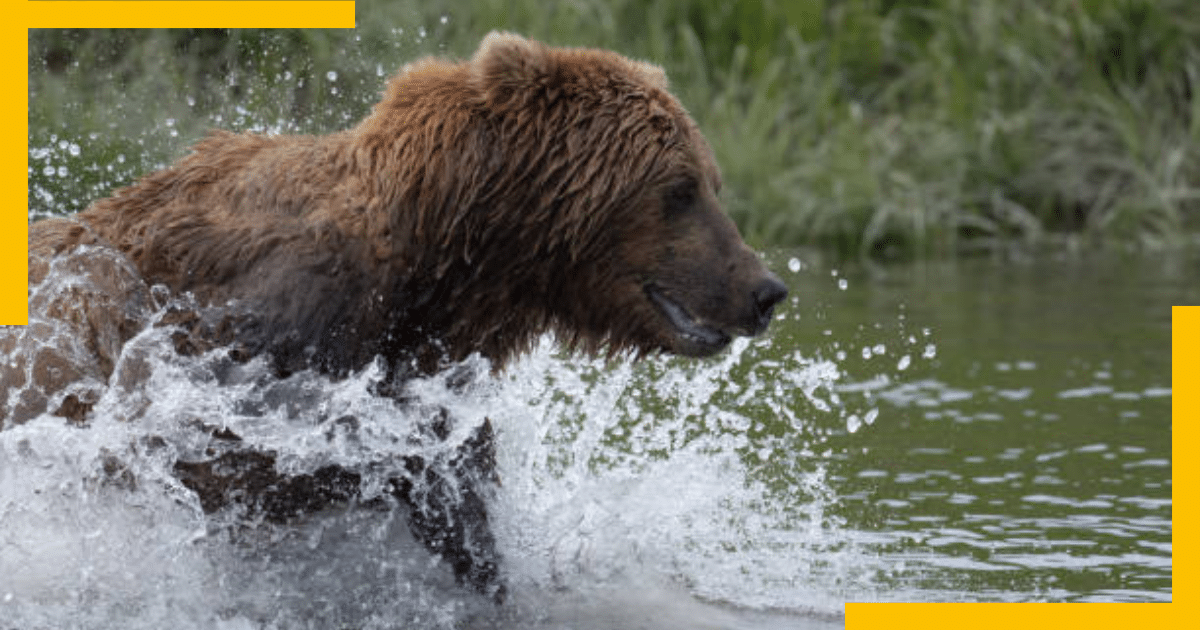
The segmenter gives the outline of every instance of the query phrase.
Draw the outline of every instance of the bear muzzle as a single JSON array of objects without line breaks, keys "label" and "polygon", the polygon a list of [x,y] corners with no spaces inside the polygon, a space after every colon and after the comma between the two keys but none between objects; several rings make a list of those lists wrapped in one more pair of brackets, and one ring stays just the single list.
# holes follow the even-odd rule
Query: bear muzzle
[{"label": "bear muzzle", "polygon": [[725,348],[734,336],[755,336],[765,331],[772,320],[775,306],[787,296],[787,287],[773,274],[766,272],[764,276],[754,284],[748,295],[743,294],[744,301],[738,309],[739,315],[732,321],[718,322],[719,317],[707,317],[702,313],[694,312],[656,285],[650,284],[643,287],[647,296],[672,327],[673,337],[667,348],[670,352],[686,356],[699,357],[712,355]]}]

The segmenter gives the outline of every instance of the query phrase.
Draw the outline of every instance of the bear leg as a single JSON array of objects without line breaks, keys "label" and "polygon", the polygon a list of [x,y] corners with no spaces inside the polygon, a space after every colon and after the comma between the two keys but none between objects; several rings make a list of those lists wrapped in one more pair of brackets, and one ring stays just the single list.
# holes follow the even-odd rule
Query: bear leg
[{"label": "bear leg", "polygon": [[[449,462],[431,466],[424,458],[417,456],[406,458],[405,464],[410,476],[393,482],[394,495],[410,508],[409,523],[414,536],[432,552],[440,555],[451,564],[457,581],[493,598],[499,604],[505,599],[505,588],[500,578],[499,566],[500,560],[493,534],[489,525],[484,494],[490,484],[499,484],[495,469],[494,435],[490,422],[485,420],[461,446]],[[443,438],[444,424],[438,423],[432,428]]]},{"label": "bear leg", "polygon": [[[392,496],[409,508],[408,522],[414,537],[432,552],[443,557],[452,567],[456,581],[490,597],[498,604],[505,600],[505,588],[500,579],[499,556],[489,524],[484,492],[499,481],[495,471],[494,432],[487,420],[444,462],[429,463],[417,455],[403,460],[408,476],[391,480]],[[281,524],[335,506],[360,500],[361,474],[336,465],[324,466],[310,474],[282,475],[275,468],[275,453],[235,448],[242,440],[228,431],[217,431],[213,436],[231,448],[210,459],[196,462],[176,461],[173,471],[185,486],[197,493],[204,513],[213,513],[235,503],[245,508],[250,516]],[[430,428],[440,440],[448,437],[448,414],[443,413]],[[383,508],[382,502],[372,499],[365,504]]]}]

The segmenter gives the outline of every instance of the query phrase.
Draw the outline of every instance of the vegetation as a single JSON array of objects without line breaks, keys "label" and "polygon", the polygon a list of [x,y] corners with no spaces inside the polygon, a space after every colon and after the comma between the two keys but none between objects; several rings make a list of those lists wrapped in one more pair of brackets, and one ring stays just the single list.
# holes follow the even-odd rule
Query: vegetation
[{"label": "vegetation", "polygon": [[728,207],[749,240],[761,245],[819,245],[853,257],[952,253],[997,243],[1055,241],[1057,236],[1158,247],[1193,242],[1200,226],[1200,3],[1191,0],[833,0],[738,2],[707,0],[578,0],[567,2],[476,0],[471,3],[357,0],[359,29],[322,31],[33,31],[30,35],[30,215],[71,212],[153,167],[169,162],[210,127],[319,133],[346,126],[366,113],[385,77],[407,61],[425,54],[468,56],[486,31],[499,27],[557,44],[607,47],[664,65],[678,94],[710,139],[725,173]]}]

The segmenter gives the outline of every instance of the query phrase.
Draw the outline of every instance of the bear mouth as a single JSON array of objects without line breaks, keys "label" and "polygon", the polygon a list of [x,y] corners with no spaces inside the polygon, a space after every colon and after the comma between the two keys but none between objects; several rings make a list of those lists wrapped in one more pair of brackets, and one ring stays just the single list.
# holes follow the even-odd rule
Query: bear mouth
[{"label": "bear mouth", "polygon": [[731,340],[730,335],[715,327],[705,324],[692,315],[680,304],[666,295],[655,285],[648,285],[643,288],[647,295],[669,322],[674,330],[675,335],[674,342],[668,350],[686,356],[706,356],[716,353],[728,345]]}]

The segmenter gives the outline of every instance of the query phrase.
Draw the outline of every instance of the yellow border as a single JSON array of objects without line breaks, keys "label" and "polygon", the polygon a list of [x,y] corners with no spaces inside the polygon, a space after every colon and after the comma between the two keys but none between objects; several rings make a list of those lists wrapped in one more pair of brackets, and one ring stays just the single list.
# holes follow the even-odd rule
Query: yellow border
[{"label": "yellow border", "polygon": [[1052,628],[1056,630],[1114,628],[1125,630],[1187,627],[1183,620],[1189,617],[1182,612],[1180,604],[1152,603],[1042,603],[872,604],[846,604],[846,626],[848,630],[867,628],[939,630],[983,630],[987,629],[1028,630],[1035,628]]},{"label": "yellow border", "polygon": [[5,27],[0,35],[0,57],[6,62],[3,66],[3,83],[14,87],[0,95],[0,102],[4,103],[4,119],[11,123],[0,126],[3,147],[9,147],[0,163],[0,189],[8,200],[0,214],[0,324],[25,324],[27,320],[27,229],[28,113],[27,29],[22,26]]},{"label": "yellow border", "polygon": [[[1200,417],[1200,394],[1192,388],[1200,384],[1200,306],[1174,306],[1172,313],[1172,530],[1190,534],[1194,525],[1194,498],[1190,497],[1191,485],[1200,475],[1199,458],[1185,452],[1186,448],[1197,445],[1195,418]],[[1192,606],[1195,600],[1195,547],[1185,536],[1173,536],[1173,599],[1179,620],[1189,618],[1183,611],[1182,604]],[[1184,486],[1176,485],[1177,480],[1185,480]]]},{"label": "yellow border", "polygon": [[[26,322],[27,197],[23,179],[28,170],[27,123],[27,29],[41,27],[353,27],[353,2],[97,2],[21,2],[19,26],[9,26],[0,41],[6,84],[24,88],[6,90],[7,120],[19,119],[21,124],[3,126],[7,147],[23,146],[20,158],[12,148],[0,170],[3,174],[2,189],[8,193],[10,211],[0,212],[0,318],[2,324]],[[889,628],[915,627],[923,630],[1003,628],[1011,629],[1088,627],[1151,628],[1184,627],[1192,602],[1192,548],[1180,539],[1173,544],[1173,604],[846,604],[847,628]],[[1200,382],[1197,358],[1200,354],[1200,307],[1173,308],[1173,418],[1197,418],[1197,395],[1190,388]],[[1188,422],[1173,423],[1173,479],[1197,479],[1196,460],[1186,457],[1179,445],[1193,443],[1194,424]],[[1179,502],[1186,487],[1173,499],[1173,523],[1190,532],[1190,503]]]},{"label": "yellow border", "polygon": [[354,28],[354,1],[229,1],[198,0],[194,1],[72,1],[26,2],[26,28],[123,28],[134,27],[273,28]]},{"label": "yellow border", "polygon": [[12,148],[0,167],[0,190],[7,191],[7,210],[0,212],[0,325],[27,323],[27,238],[28,100],[27,31],[31,28],[198,27],[354,28],[354,1],[206,1],[183,2],[149,1],[66,1],[6,2],[19,13],[13,26],[6,27],[0,40],[5,85],[11,86],[2,97],[7,120],[21,123],[3,125],[4,147],[25,147],[19,156]]}]

